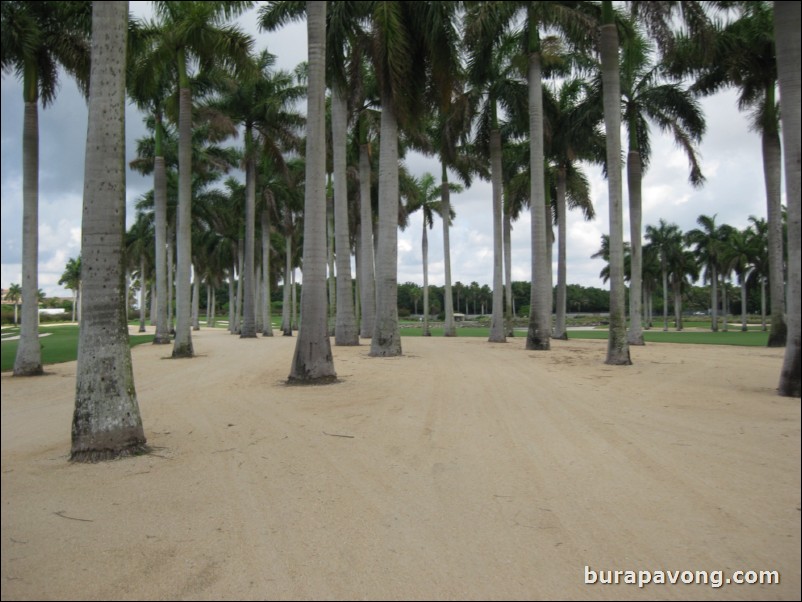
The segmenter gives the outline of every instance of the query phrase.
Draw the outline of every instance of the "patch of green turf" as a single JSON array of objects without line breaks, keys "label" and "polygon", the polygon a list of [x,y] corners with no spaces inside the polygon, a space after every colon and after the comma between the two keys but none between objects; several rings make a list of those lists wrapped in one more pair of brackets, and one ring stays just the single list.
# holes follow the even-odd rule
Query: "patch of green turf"
[{"label": "patch of green turf", "polygon": [[[735,331],[722,332],[686,331],[678,332],[674,331],[650,330],[644,332],[644,342],[676,343],[718,345],[754,346],[766,346],[768,341],[768,333],[760,331],[749,331],[745,332]],[[608,330],[568,330],[569,339],[599,339],[606,340],[608,336]]]},{"label": "patch of green turf", "polygon": [[[40,337],[40,341],[43,365],[73,361],[77,360],[77,354],[79,327],[73,324],[40,327],[40,334],[50,333],[48,336]],[[3,330],[3,339],[0,345],[0,370],[5,371],[13,369],[18,344],[18,340],[6,340],[6,337],[19,335],[19,329]],[[130,336],[130,343],[132,347],[140,344],[153,342],[153,334]]]}]

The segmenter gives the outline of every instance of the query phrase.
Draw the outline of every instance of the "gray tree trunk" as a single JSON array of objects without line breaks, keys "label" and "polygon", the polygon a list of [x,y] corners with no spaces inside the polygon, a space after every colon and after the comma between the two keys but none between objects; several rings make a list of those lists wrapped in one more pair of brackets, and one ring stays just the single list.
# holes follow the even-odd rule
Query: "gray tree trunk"
[{"label": "gray tree trunk", "polygon": [[191,161],[192,127],[191,119],[192,107],[191,92],[189,88],[181,87],[179,93],[179,184],[176,235],[177,241],[176,308],[176,332],[172,358],[189,358],[194,355],[191,332],[191,296],[190,292],[191,264],[191,206],[192,202],[191,189],[192,167]]},{"label": "gray tree trunk", "polygon": [[711,271],[711,310],[712,314],[711,329],[713,332],[717,332],[719,327],[718,322],[718,274],[715,266],[712,266]]},{"label": "gray tree trunk", "polygon": [[[378,252],[376,260],[376,318],[371,345],[370,355],[382,357],[397,356],[402,354],[397,307],[397,239],[399,190],[398,175],[398,129],[392,99],[384,95],[382,99],[380,152],[379,195],[379,215]],[[448,209],[444,207],[443,211],[448,216]]]},{"label": "gray tree trunk", "polygon": [[747,332],[747,277],[743,275],[741,285],[741,302],[742,314],[741,318],[742,323],[741,328],[742,332]]},{"label": "gray tree trunk", "polygon": [[268,210],[263,209],[261,213],[261,223],[262,263],[262,291],[263,301],[262,305],[263,321],[263,328],[262,332],[263,336],[273,337],[273,327],[272,329],[270,274],[270,227],[269,214]]},{"label": "gray tree trunk", "polygon": [[532,278],[530,298],[530,318],[526,346],[528,350],[550,350],[552,293],[550,284],[546,236],[546,215],[543,134],[543,105],[541,71],[541,58],[539,52],[529,52],[528,68],[529,119],[530,125],[530,162],[531,184],[530,192],[531,234],[531,244],[532,248],[531,267]]},{"label": "gray tree trunk", "polygon": [[[428,236],[426,219],[424,214],[422,233],[422,252],[423,274],[423,330],[422,332],[423,336],[431,336],[429,325],[429,296],[428,273]],[[415,302],[417,314],[417,298]]]},{"label": "gray tree trunk", "polygon": [[145,277],[145,257],[143,253],[140,257],[140,300],[139,304],[140,314],[140,321],[139,332],[146,332],[146,289],[147,287]]},{"label": "gray tree trunk", "polygon": [[[499,129],[493,129],[490,134],[490,140],[493,228],[494,243],[493,266],[493,293],[491,327],[488,342],[506,342],[503,307],[503,250],[502,207],[502,156],[501,137]],[[443,218],[448,219],[447,213]]]},{"label": "gray tree trunk", "polygon": [[336,289],[336,277],[334,255],[334,219],[333,196],[326,195],[326,204],[327,220],[326,224],[327,242],[327,260],[328,276],[326,280],[328,291],[328,327],[330,336],[334,336],[335,331],[337,298]]},{"label": "gray tree trunk", "polygon": [[627,171],[629,202],[631,261],[630,292],[630,305],[629,309],[630,323],[628,334],[628,345],[645,345],[641,320],[642,260],[642,167],[640,153],[635,150],[629,150],[627,162]]},{"label": "gray tree trunk", "polygon": [[199,314],[200,308],[199,300],[200,294],[200,276],[196,265],[193,268],[192,295],[192,329],[196,331],[200,330]]},{"label": "gray tree trunk", "polygon": [[173,301],[174,297],[174,242],[175,234],[173,224],[168,227],[167,247],[166,251],[167,259],[167,299],[166,303],[168,331],[172,337],[174,329],[174,305]]},{"label": "gray tree trunk", "polygon": [[85,168],[82,234],[82,278],[85,288],[84,302],[87,310],[80,326],[76,380],[76,393],[72,427],[71,461],[93,462],[146,451],[146,442],[136,396],[124,307],[127,302],[127,292],[124,287],[125,177],[125,61],[128,18],[128,2],[94,2],[93,8],[92,58]]},{"label": "gray tree trunk", "polygon": [[230,334],[234,334],[235,330],[235,313],[236,309],[235,304],[235,268],[233,265],[230,269],[228,281],[229,301],[229,327],[228,329]]},{"label": "gray tree trunk", "polygon": [[331,104],[332,108],[332,128],[334,175],[335,254],[337,266],[336,314],[335,345],[342,346],[359,345],[359,336],[354,309],[353,287],[351,267],[351,252],[349,228],[346,167],[347,123],[347,109],[346,98],[336,84],[332,90]]},{"label": "gray tree trunk", "polygon": [[780,85],[783,146],[785,156],[786,194],[788,209],[788,280],[786,305],[787,342],[779,386],[779,394],[799,399],[802,388],[802,344],[800,312],[802,299],[802,257],[801,248],[802,202],[800,136],[802,125],[800,121],[802,102],[800,95],[800,71],[802,67],[800,56],[800,2],[774,2],[774,24],[777,53],[778,77]]},{"label": "gray tree trunk", "polygon": [[620,129],[621,125],[619,61],[619,50],[617,24],[606,24],[601,27],[600,49],[602,68],[603,96],[608,176],[610,262],[610,321],[606,363],[612,365],[631,365],[627,335],[624,276],[623,230],[621,171],[621,150]]},{"label": "gray tree trunk", "polygon": [[153,342],[155,344],[167,344],[171,342],[168,312],[168,300],[171,296],[168,287],[168,266],[167,247],[168,243],[167,226],[167,209],[166,172],[164,156],[156,156],[154,164],[154,209],[155,231],[155,262],[157,302],[156,331]]},{"label": "gray tree trunk", "polygon": [[326,205],[325,176],[326,164],[325,117],[326,1],[307,2],[307,16],[309,76],[307,111],[306,179],[304,217],[304,268],[301,300],[302,323],[297,340],[289,378],[289,382],[306,383],[330,382],[336,379],[327,326],[326,279]]},{"label": "gray tree trunk", "polygon": [[375,296],[373,226],[373,217],[371,197],[371,171],[368,144],[361,144],[359,161],[360,181],[360,217],[361,229],[360,248],[361,252],[360,267],[361,271],[360,288],[360,304],[361,308],[360,337],[371,339],[375,325]]},{"label": "gray tree trunk", "polygon": [[554,335],[555,339],[567,340],[566,319],[567,282],[566,249],[566,170],[562,166],[558,169],[557,192],[558,249],[557,272],[556,313]]},{"label": "gray tree trunk", "polygon": [[768,343],[768,347],[785,347],[787,339],[787,326],[785,322],[785,297],[784,268],[781,193],[782,176],[781,171],[782,159],[779,133],[775,131],[764,131],[762,135],[762,151],[767,202],[768,243],[769,259],[769,280],[771,304],[771,327]]},{"label": "gray tree trunk", "polygon": [[512,291],[511,247],[511,236],[512,226],[509,211],[504,209],[504,231],[503,235],[504,241],[505,290],[506,300],[505,316],[506,328],[507,337],[514,337],[514,315]]},{"label": "gray tree trunk", "polygon": [[[454,319],[451,269],[450,250],[450,228],[449,219],[446,217],[443,221],[444,267],[445,276],[444,299],[444,312],[445,316],[444,329],[444,336],[449,337],[455,337],[457,333]],[[441,213],[445,216],[450,216],[450,189],[447,177],[447,168],[442,164],[441,202]]]},{"label": "gray tree trunk", "polygon": [[291,265],[292,247],[291,235],[285,235],[285,265],[283,289],[282,327],[283,336],[292,336],[292,281],[291,277],[292,271]]},{"label": "gray tree trunk", "polygon": [[20,335],[13,371],[14,376],[33,376],[42,374],[41,352],[38,334],[39,315],[38,314],[38,166],[39,160],[38,141],[38,103],[25,101],[23,131],[23,230],[22,293]]},{"label": "gray tree trunk", "polygon": [[[243,283],[243,309],[240,332],[240,338],[255,338],[257,334],[255,320],[255,288],[254,284],[255,270],[254,252],[255,248],[255,209],[256,205],[255,190],[256,171],[253,157],[249,156],[246,162],[246,200],[245,223],[244,266],[239,278]],[[246,137],[250,140],[250,133],[246,131]]]}]

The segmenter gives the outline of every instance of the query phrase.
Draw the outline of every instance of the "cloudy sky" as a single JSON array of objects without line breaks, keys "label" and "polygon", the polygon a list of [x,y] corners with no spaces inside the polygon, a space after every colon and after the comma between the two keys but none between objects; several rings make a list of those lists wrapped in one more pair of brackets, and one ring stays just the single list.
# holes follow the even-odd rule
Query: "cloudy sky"
[{"label": "cloudy sky", "polygon": [[[652,161],[643,183],[644,227],[663,218],[685,230],[695,227],[699,214],[717,214],[717,222],[745,228],[750,214],[765,218],[766,210],[759,136],[749,130],[746,115],[738,112],[734,93],[728,92],[702,101],[707,119],[707,133],[700,148],[706,185],[696,190],[687,183],[687,160],[670,139],[653,130]],[[48,296],[70,295],[57,284],[68,259],[79,255],[87,108],[74,83],[63,76],[56,103],[39,111],[40,149],[39,283]],[[2,74],[2,216],[2,288],[21,281],[22,183],[21,145],[23,108],[21,85],[12,74]],[[470,189],[451,198],[457,214],[451,233],[452,280],[467,283],[492,284],[492,224],[490,184],[476,181]],[[598,250],[602,234],[608,230],[607,189],[599,168],[587,167],[597,219],[587,223],[578,215],[568,215],[568,282],[606,288],[598,276],[604,262],[589,257]],[[254,36],[257,50],[265,47],[278,56],[278,68],[291,69],[306,58],[306,25],[293,24],[274,34],[258,33],[253,14],[240,17],[243,28]],[[399,234],[398,280],[422,283],[420,241],[422,225],[420,215],[411,216],[409,228]],[[513,280],[530,280],[530,233],[528,213],[513,225]],[[442,226],[438,221],[429,237],[430,284],[442,285],[444,281]],[[134,200],[152,187],[152,180],[128,171],[128,222],[132,221]],[[145,133],[141,115],[129,104],[127,112],[128,162],[133,157],[134,141]],[[414,155],[407,158],[407,166],[414,175],[441,172],[435,159]],[[132,12],[141,15],[147,11],[147,2],[131,2]],[[629,238],[628,222],[625,226],[625,239]]]}]

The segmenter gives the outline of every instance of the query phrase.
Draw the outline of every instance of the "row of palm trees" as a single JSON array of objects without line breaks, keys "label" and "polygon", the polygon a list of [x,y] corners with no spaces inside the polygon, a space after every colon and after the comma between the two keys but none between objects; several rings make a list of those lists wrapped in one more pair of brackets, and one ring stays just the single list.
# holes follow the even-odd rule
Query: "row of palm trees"
[{"label": "row of palm trees", "polygon": [[[630,364],[624,301],[623,207],[619,164],[622,86],[619,30],[628,41],[631,27],[613,9],[613,3],[467,2],[464,13],[452,2],[333,3],[328,15],[326,2],[268,2],[260,8],[260,25],[267,31],[306,13],[309,33],[309,52],[303,253],[304,283],[302,298],[303,323],[290,377],[303,382],[335,378],[326,322],[325,174],[326,168],[324,101],[326,78],[334,96],[353,90],[351,122],[367,144],[368,99],[380,106],[377,245],[375,263],[375,318],[370,355],[384,356],[401,354],[397,309],[397,237],[399,197],[399,133],[412,140],[425,138],[442,165],[442,213],[450,216],[448,170],[460,168],[460,148],[466,149],[474,120],[464,100],[479,94],[488,98],[486,169],[493,183],[495,248],[494,292],[500,295],[502,195],[504,144],[498,142],[507,123],[499,117],[499,105],[513,115],[514,101],[496,97],[494,83],[507,64],[516,69],[527,95],[527,134],[517,140],[528,146],[528,194],[532,228],[532,307],[526,348],[548,350],[551,336],[551,273],[549,256],[543,78],[548,72],[553,38],[545,33],[558,32],[560,43],[585,57],[597,52],[601,59],[601,91],[609,188],[611,324],[606,363]],[[165,199],[160,127],[165,114],[178,124],[178,197],[176,223],[176,329],[173,357],[192,357],[190,291],[192,254],[193,122],[199,110],[191,98],[221,69],[242,78],[255,73],[250,39],[226,21],[251,5],[245,2],[155,2],[157,21],[131,30],[128,88],[138,101],[152,110],[156,126],[154,158],[156,248],[166,249],[166,220],[161,217]],[[781,390],[799,391],[798,306],[790,302],[798,290],[798,114],[787,114],[797,106],[798,83],[798,43],[787,50],[779,43],[799,38],[787,23],[799,23],[797,3],[777,3],[775,27],[781,68],[783,59],[792,67],[779,73],[785,127],[789,206],[789,325],[791,336]],[[16,68],[21,75],[34,77],[24,90],[40,90],[22,28],[13,28],[12,17],[30,3],[11,2],[3,4],[3,69]],[[663,3],[637,3],[643,23],[665,56],[675,36],[662,37],[672,16]],[[246,143],[246,206],[251,207],[255,186],[247,118],[243,114]],[[20,374],[42,371],[29,349],[39,345],[20,342]],[[452,318],[447,218],[443,223],[446,252],[446,334]],[[332,148],[344,147],[341,102],[332,100],[336,135]],[[26,103],[25,140],[33,140],[35,115],[36,93]],[[248,254],[255,236],[246,225],[244,282],[254,277],[253,263]],[[63,19],[78,32],[86,32],[86,11],[76,10],[87,3],[64,3],[83,18]],[[687,19],[692,33],[711,34],[709,18]],[[24,147],[26,170],[35,172],[35,144]],[[338,158],[334,178],[342,203],[343,163]],[[157,259],[157,296],[167,298],[159,284],[166,269]],[[690,150],[696,138],[691,128],[680,134]],[[28,177],[24,188],[35,198],[35,177]],[[345,309],[336,329],[344,328],[349,306],[338,299]],[[339,275],[350,285],[350,263]],[[468,54],[470,70],[460,66],[461,54]],[[361,247],[373,232],[363,226]],[[36,330],[36,315],[22,322]],[[24,251],[26,267],[37,264]],[[334,249],[344,267],[343,248]],[[459,28],[461,23],[466,34],[463,48]],[[701,60],[690,68],[704,68],[708,63]],[[255,220],[249,207],[245,224]],[[341,228],[334,240],[346,241]],[[369,270],[364,255],[356,261]],[[656,123],[677,132],[674,124]],[[91,265],[83,252],[84,270]],[[494,334],[500,322],[494,314]],[[245,291],[245,303],[254,297]]]},{"label": "row of palm trees", "polygon": [[[761,292],[761,304],[764,323],[766,315],[767,283],[770,279],[768,221],[751,215],[748,228],[740,230],[728,224],[716,225],[716,216],[700,215],[697,221],[699,227],[683,233],[677,225],[660,219],[658,225],[647,225],[645,229],[646,244],[642,250],[642,319],[651,315],[651,300],[655,292],[662,291],[663,320],[664,330],[668,329],[669,292],[673,297],[676,329],[682,329],[682,298],[689,287],[701,277],[710,287],[710,299],[711,331],[719,331],[719,310],[728,307],[726,295],[728,281],[734,276],[741,288],[742,330],[746,330],[747,293],[750,283],[757,283]],[[632,283],[632,247],[627,243],[625,247],[625,262],[627,278]],[[601,248],[593,257],[609,258],[609,238],[604,235]],[[609,266],[601,270],[600,277],[606,281],[609,277]],[[728,325],[725,317],[721,328],[727,331]],[[635,289],[630,287],[630,295],[635,295]],[[635,322],[635,316],[630,316],[630,321]]]}]

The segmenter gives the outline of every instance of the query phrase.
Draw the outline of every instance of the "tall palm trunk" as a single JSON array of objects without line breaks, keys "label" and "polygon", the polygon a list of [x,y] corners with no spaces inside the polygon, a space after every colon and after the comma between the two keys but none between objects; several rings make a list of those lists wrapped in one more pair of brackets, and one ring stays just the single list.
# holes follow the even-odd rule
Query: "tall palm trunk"
[{"label": "tall palm trunk", "polygon": [[511,245],[511,233],[512,229],[510,211],[506,206],[504,212],[504,231],[503,235],[504,241],[505,296],[506,304],[505,310],[506,336],[510,337],[514,337],[514,316],[512,292]]},{"label": "tall palm trunk", "polygon": [[[782,176],[781,172],[782,156],[779,133],[775,128],[768,130],[764,128],[762,135],[762,150],[765,184],[767,199],[767,209],[769,264],[769,280],[771,304],[771,327],[768,343],[768,347],[785,347],[787,339],[787,326],[785,322],[785,290],[783,272],[783,240],[782,225],[781,184]],[[774,104],[774,90],[773,86],[767,92],[767,102]]]},{"label": "tall palm trunk", "polygon": [[[330,336],[334,336],[336,321],[336,311],[337,301],[336,278],[334,254],[335,236],[334,213],[334,203],[333,196],[327,194],[326,199],[326,209],[327,219],[326,224],[327,246],[327,277],[326,281],[328,289],[328,327]],[[327,191],[331,190],[330,179],[327,187]]]},{"label": "tall palm trunk", "polygon": [[742,278],[741,287],[741,305],[742,313],[741,317],[742,319],[742,323],[741,330],[746,333],[747,329],[747,278],[745,274]]},{"label": "tall palm trunk", "polygon": [[167,293],[166,302],[168,330],[172,336],[174,333],[174,321],[175,313],[174,309],[175,269],[174,254],[175,256],[175,228],[173,223],[168,226],[167,239],[167,248],[166,252],[167,260]]},{"label": "tall palm trunk", "polygon": [[307,2],[307,16],[309,71],[305,201],[304,214],[304,280],[301,298],[302,323],[297,340],[289,378],[290,382],[315,383],[331,381],[336,379],[327,326],[326,279],[326,202],[325,179],[326,159],[325,128],[325,105],[326,1]]},{"label": "tall palm trunk", "polygon": [[244,243],[243,239],[239,239],[237,246],[237,280],[235,306],[235,311],[234,328],[233,333],[237,334],[241,333],[243,308],[244,260]]},{"label": "tall palm trunk", "polygon": [[[503,312],[503,242],[502,219],[502,152],[500,131],[495,127],[490,133],[491,176],[492,182],[492,199],[494,250],[492,315],[489,342],[506,342]],[[448,220],[448,215],[444,213],[444,220]]]},{"label": "tall palm trunk", "polygon": [[191,297],[190,293],[191,251],[191,180],[192,174],[191,153],[192,121],[192,102],[186,70],[186,61],[184,51],[180,49],[178,61],[180,83],[179,96],[179,146],[178,150],[179,168],[179,181],[177,219],[177,258],[176,291],[176,332],[172,357],[177,358],[188,358],[194,355],[191,333]]},{"label": "tall palm trunk", "polygon": [[[364,142],[360,146],[359,166],[360,182],[360,221],[361,225],[360,248],[361,255],[360,262],[361,277],[360,282],[360,304],[361,308],[360,337],[371,339],[375,324],[375,300],[374,259],[372,206],[371,197],[371,173],[368,143]],[[364,129],[364,123],[359,126]]]},{"label": "tall palm trunk", "polygon": [[192,330],[196,331],[200,330],[200,324],[199,317],[200,305],[199,301],[200,295],[200,278],[199,271],[196,266],[193,266],[192,295]]},{"label": "tall palm trunk", "polygon": [[613,365],[631,365],[626,329],[624,272],[622,194],[620,161],[621,153],[620,129],[621,123],[619,61],[619,49],[617,27],[613,22],[612,2],[606,0],[601,4],[605,23],[601,28],[600,47],[602,70],[604,117],[606,137],[606,152],[608,171],[609,204],[610,276],[610,321],[607,354],[605,363]]},{"label": "tall palm trunk", "polygon": [[139,303],[140,315],[140,321],[139,332],[146,332],[145,322],[146,324],[146,294],[147,286],[145,278],[145,257],[143,253],[140,257],[140,299]]},{"label": "tall palm trunk", "polygon": [[543,129],[543,106],[540,52],[530,50],[528,70],[530,141],[530,162],[531,184],[530,196],[532,256],[531,261],[532,280],[530,298],[530,317],[526,348],[530,350],[550,350],[552,292],[550,283],[546,235],[546,214],[544,168]]},{"label": "tall palm trunk", "polygon": [[713,332],[717,332],[719,327],[718,322],[718,276],[716,267],[714,264],[711,268],[711,308],[712,314],[711,329]]},{"label": "tall palm trunk", "polygon": [[445,315],[444,332],[444,336],[448,337],[452,337],[456,336],[456,328],[454,319],[451,271],[450,248],[450,226],[448,217],[450,214],[450,189],[448,181],[446,165],[442,163],[441,204],[441,212],[444,217],[443,224],[444,266],[445,277],[444,298],[444,309]]},{"label": "tall palm trunk", "polygon": [[[630,230],[631,260],[630,291],[630,305],[629,310],[630,324],[628,334],[628,344],[633,345],[645,345],[641,320],[642,262],[642,240],[641,236],[642,224],[642,166],[640,152],[632,147],[637,145],[636,136],[630,135],[630,149],[627,160],[627,173],[629,200]],[[629,129],[634,132],[634,128]]]},{"label": "tall palm trunk", "polygon": [[254,279],[255,273],[254,251],[255,247],[255,209],[256,205],[255,192],[255,182],[256,176],[255,161],[253,155],[253,142],[250,126],[246,126],[246,151],[248,155],[246,162],[246,196],[245,229],[244,269],[240,276],[243,283],[243,311],[240,334],[240,338],[253,338],[257,336],[255,320],[255,307],[254,303],[255,295]]},{"label": "tall palm trunk", "polygon": [[263,300],[262,304],[263,322],[263,336],[272,337],[273,335],[271,309],[270,264],[270,226],[269,213],[267,209],[263,209],[261,213],[261,232],[262,254],[262,292]]},{"label": "tall palm trunk", "polygon": [[[422,252],[423,274],[423,336],[431,336],[429,325],[429,296],[428,273],[428,224],[424,213],[422,232]],[[417,314],[417,298],[415,302]]]},{"label": "tall palm trunk", "polygon": [[291,271],[292,243],[290,235],[285,235],[285,264],[283,290],[282,328],[283,336],[292,336],[291,307],[291,294],[292,290],[291,277]]},{"label": "tall palm trunk", "polygon": [[170,295],[168,287],[167,270],[167,188],[165,160],[162,154],[162,138],[163,132],[160,113],[157,113],[155,126],[156,156],[154,160],[154,204],[155,238],[155,266],[157,303],[156,329],[153,344],[167,344],[171,343],[168,315],[168,299]]},{"label": "tall palm trunk", "polygon": [[39,160],[38,119],[38,103],[35,77],[26,70],[25,79],[26,94],[24,112],[23,135],[23,251],[22,298],[20,336],[13,371],[15,376],[29,376],[42,374],[41,353],[38,335],[38,167]]},{"label": "tall palm trunk", "polygon": [[668,273],[667,268],[666,261],[664,258],[662,268],[662,277],[663,299],[663,316],[664,326],[663,331],[668,331]]},{"label": "tall palm trunk", "polygon": [[335,254],[337,267],[336,294],[337,301],[336,313],[335,344],[339,346],[359,345],[359,336],[354,309],[353,284],[352,280],[346,170],[347,120],[347,109],[346,98],[338,85],[333,85],[331,98],[334,177]]},{"label": "tall palm trunk", "polygon": [[235,269],[233,263],[229,271],[228,283],[229,301],[229,327],[228,329],[230,334],[234,334],[235,330],[235,282],[234,284],[235,276]]},{"label": "tall palm trunk", "polygon": [[370,355],[382,357],[397,356],[402,354],[401,342],[398,322],[397,299],[397,239],[399,190],[398,175],[398,126],[392,100],[388,94],[382,94],[380,153],[378,243],[378,252],[376,260],[376,318],[371,345]]},{"label": "tall palm trunk", "polygon": [[566,320],[567,287],[566,244],[566,167],[561,165],[558,169],[557,184],[557,206],[558,238],[557,283],[554,339],[567,340]]},{"label": "tall palm trunk", "polygon": [[779,394],[799,399],[802,388],[802,343],[800,315],[802,290],[802,257],[801,248],[802,192],[800,166],[802,159],[800,144],[802,98],[800,98],[800,26],[800,2],[774,2],[774,26],[777,51],[778,77],[780,85],[783,146],[785,155],[786,195],[788,206],[788,267],[787,308],[787,342],[779,386]]},{"label": "tall palm trunk", "polygon": [[76,393],[72,427],[71,461],[95,461],[146,451],[146,442],[136,397],[125,313],[126,293],[124,285],[125,171],[125,61],[128,14],[128,2],[94,2],[92,59],[85,169],[82,233],[82,277],[85,289],[84,301],[87,310],[80,326],[76,380]]}]

